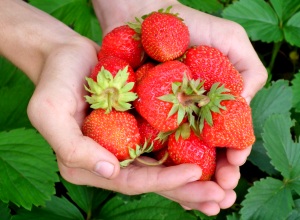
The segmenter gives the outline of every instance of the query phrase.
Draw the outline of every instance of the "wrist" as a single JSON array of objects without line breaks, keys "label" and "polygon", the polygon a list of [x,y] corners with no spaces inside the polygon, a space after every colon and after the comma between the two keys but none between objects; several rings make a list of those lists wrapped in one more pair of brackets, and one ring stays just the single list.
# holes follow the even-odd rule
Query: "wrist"
[{"label": "wrist", "polygon": [[[3,0],[0,10],[0,54],[9,60],[20,69],[35,83],[36,83],[42,70],[44,64],[49,54],[61,45],[69,43],[71,39],[75,39],[80,38],[80,36],[64,24],[43,12],[22,1],[10,0]],[[12,14],[11,11],[18,11],[18,14]]]}]

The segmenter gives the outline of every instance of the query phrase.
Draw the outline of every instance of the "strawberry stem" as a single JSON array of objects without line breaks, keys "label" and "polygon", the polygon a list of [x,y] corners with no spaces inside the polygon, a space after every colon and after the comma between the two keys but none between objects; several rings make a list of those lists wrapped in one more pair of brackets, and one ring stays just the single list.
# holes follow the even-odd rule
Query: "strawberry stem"
[{"label": "strawberry stem", "polygon": [[164,155],[159,161],[151,162],[146,161],[140,158],[136,158],[137,161],[145,165],[150,166],[158,166],[162,164],[167,160],[169,155],[167,151]]},{"label": "strawberry stem", "polygon": [[210,102],[210,98],[208,96],[204,95],[188,95],[184,93],[178,93],[178,95],[177,97],[180,103],[184,106],[190,106],[192,104],[197,103],[198,107],[201,107],[209,103]]}]

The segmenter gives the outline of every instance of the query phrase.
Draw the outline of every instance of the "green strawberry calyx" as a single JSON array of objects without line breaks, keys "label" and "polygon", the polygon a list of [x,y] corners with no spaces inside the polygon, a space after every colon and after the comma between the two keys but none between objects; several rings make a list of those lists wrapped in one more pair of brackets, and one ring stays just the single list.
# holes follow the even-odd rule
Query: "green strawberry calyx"
[{"label": "green strawberry calyx", "polygon": [[138,34],[135,36],[138,40],[139,39],[141,32],[141,27],[143,20],[144,20],[149,16],[154,13],[159,13],[170,14],[176,17],[180,20],[183,21],[183,20],[180,16],[179,18],[179,13],[171,13],[172,6],[170,6],[166,8],[167,9],[162,8],[157,11],[154,11],[148,14],[146,14],[140,17],[141,18],[135,17],[135,22],[127,22],[127,25],[134,30]]},{"label": "green strawberry calyx", "polygon": [[128,72],[128,65],[123,69],[118,71],[114,78],[111,73],[103,67],[102,67],[97,76],[97,83],[92,78],[86,77],[86,79],[88,86],[84,85],[85,89],[91,94],[85,96],[86,102],[90,104],[92,109],[105,109],[107,114],[114,109],[118,111],[125,111],[129,110],[132,106],[130,102],[134,101],[137,97],[137,94],[131,91],[134,86],[134,82],[127,82],[128,76],[129,76]]},{"label": "green strawberry calyx", "polygon": [[141,158],[139,157],[143,154],[152,152],[153,148],[153,142],[150,143],[146,140],[143,146],[138,145],[137,144],[135,149],[131,148],[129,148],[129,152],[130,158],[122,161],[120,163],[120,167],[124,168],[125,167],[126,167],[134,161],[136,160],[137,161],[145,165],[152,166],[156,166],[160,165],[164,163],[168,157],[168,153],[165,154],[159,161],[151,162],[148,161]]},{"label": "green strawberry calyx", "polygon": [[212,112],[219,113],[221,113],[220,110],[226,110],[226,106],[222,105],[222,101],[229,100],[234,100],[235,96],[231,94],[230,95],[230,90],[224,87],[224,85],[218,82],[213,84],[211,88],[207,93],[206,95],[207,95],[210,101],[205,105],[201,107],[198,116],[198,120],[199,132],[201,133],[202,130],[204,126],[204,121],[205,121],[211,126],[213,126],[213,123]]},{"label": "green strawberry calyx", "polygon": [[172,93],[168,94],[158,97],[159,100],[172,103],[174,104],[168,114],[168,118],[176,113],[177,113],[177,124],[180,125],[185,117],[187,117],[190,125],[194,128],[196,128],[196,118],[195,116],[199,114],[199,110],[201,106],[204,106],[210,102],[209,96],[204,95],[205,91],[203,86],[204,82],[199,79],[196,80],[190,79],[189,80],[185,73],[181,82],[176,82],[172,83]]}]

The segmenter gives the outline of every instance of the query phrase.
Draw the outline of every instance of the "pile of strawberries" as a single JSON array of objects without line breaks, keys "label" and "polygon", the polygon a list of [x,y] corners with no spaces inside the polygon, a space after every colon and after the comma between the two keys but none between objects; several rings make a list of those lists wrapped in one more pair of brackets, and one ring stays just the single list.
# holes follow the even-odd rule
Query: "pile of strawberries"
[{"label": "pile of strawberries", "polygon": [[[252,124],[251,111],[249,106],[241,95],[243,88],[243,80],[240,73],[236,70],[227,57],[215,48],[205,45],[190,46],[190,34],[188,28],[179,16],[170,12],[170,9],[156,11],[114,29],[104,37],[101,48],[98,53],[98,63],[87,80],[85,88],[89,93],[85,98],[92,108],[85,120],[82,128],[83,134],[93,139],[115,155],[123,168],[135,160],[151,165],[163,164],[167,166],[185,163],[193,163],[199,165],[202,169],[202,176],[200,180],[210,180],[215,172],[217,152],[217,148],[227,148],[243,149],[253,144],[255,140]],[[156,163],[148,163],[139,157],[144,153],[156,159]]]}]

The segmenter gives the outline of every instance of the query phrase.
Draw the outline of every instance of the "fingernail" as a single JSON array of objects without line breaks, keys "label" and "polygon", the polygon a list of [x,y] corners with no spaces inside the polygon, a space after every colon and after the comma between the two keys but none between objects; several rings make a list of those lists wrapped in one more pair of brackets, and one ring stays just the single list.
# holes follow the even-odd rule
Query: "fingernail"
[{"label": "fingernail", "polygon": [[104,161],[100,161],[96,164],[94,172],[98,175],[103,177],[105,178],[109,178],[113,175],[114,171],[114,165],[108,162]]}]

